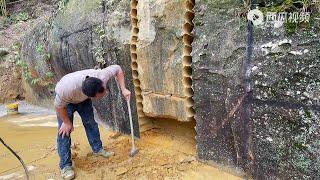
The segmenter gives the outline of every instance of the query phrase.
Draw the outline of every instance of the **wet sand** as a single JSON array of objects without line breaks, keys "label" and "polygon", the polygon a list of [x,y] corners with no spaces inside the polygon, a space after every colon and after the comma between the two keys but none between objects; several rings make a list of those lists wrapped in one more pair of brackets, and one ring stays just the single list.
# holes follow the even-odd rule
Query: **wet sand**
[{"label": "wet sand", "polygon": [[[137,140],[137,145],[140,150],[138,154],[132,158],[128,156],[131,148],[130,137],[123,135],[116,138],[112,137],[113,133],[100,125],[101,138],[106,149],[114,151],[116,155],[108,159],[92,156],[91,149],[87,141],[84,129],[79,118],[75,118],[75,123],[76,127],[72,135],[73,146],[72,150],[73,158],[77,179],[211,179],[215,180],[225,179],[232,180],[240,178],[224,171],[201,163],[196,160],[196,153],[194,136],[193,123],[181,123],[171,120],[161,120],[153,121],[152,125],[141,133],[141,139]],[[60,179],[58,164],[58,157],[56,149],[56,139],[57,127],[49,127],[57,122],[54,114],[32,114],[25,113],[23,115],[0,117],[0,128],[1,136],[5,142],[13,148],[21,157],[27,165],[30,170],[31,179]],[[18,160],[2,145],[0,145],[0,179],[24,179],[23,170]]]}]

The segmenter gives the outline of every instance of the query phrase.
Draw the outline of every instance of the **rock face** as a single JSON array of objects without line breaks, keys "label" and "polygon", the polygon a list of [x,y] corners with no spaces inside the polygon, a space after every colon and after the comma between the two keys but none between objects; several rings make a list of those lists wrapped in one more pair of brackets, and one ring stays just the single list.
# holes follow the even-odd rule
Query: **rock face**
[{"label": "rock face", "polygon": [[320,143],[319,139],[320,125],[319,119],[320,111],[319,97],[320,70],[319,51],[320,47],[319,34],[319,21],[312,21],[309,29],[305,31],[300,30],[292,35],[288,35],[284,27],[277,28],[271,27],[258,28],[246,23],[246,19],[235,16],[241,4],[237,1],[226,0],[222,1],[196,1],[195,32],[193,47],[193,83],[197,128],[197,136],[199,159],[210,160],[227,165],[239,167],[256,179],[318,179],[320,175]]},{"label": "rock face", "polygon": [[[55,73],[55,81],[67,73],[100,65],[120,64],[125,69],[127,86],[136,94],[131,103],[134,114],[136,135],[138,135],[138,128],[137,116],[167,117],[182,121],[196,120],[197,148],[199,159],[218,163],[239,168],[255,179],[320,179],[320,121],[320,89],[320,58],[319,21],[313,18],[309,24],[299,25],[296,33],[288,34],[292,27],[288,26],[275,27],[271,24],[259,28],[255,27],[240,15],[247,10],[240,1],[228,0],[160,0],[104,1],[72,0],[48,23],[41,23],[26,39],[23,46],[23,56],[31,65],[35,77],[45,75],[50,70]],[[129,129],[126,107],[115,81],[111,81],[109,85],[112,91],[112,95],[94,104],[100,117],[117,130],[128,133]],[[46,88],[42,87],[34,87],[35,91],[43,97],[53,97]],[[40,68],[34,68],[45,55],[41,51],[41,46],[52,55],[43,61]],[[280,0],[254,1],[266,5],[274,3],[278,5],[284,2]]]},{"label": "rock face", "polygon": [[[130,2],[126,1],[101,1],[97,0],[91,1],[84,0],[76,1],[72,0],[62,6],[62,10],[57,13],[57,15],[47,22],[42,23],[37,26],[24,41],[22,49],[23,59],[33,66],[43,59],[41,53],[37,52],[37,47],[42,45],[45,53],[51,54],[47,61],[41,65],[41,68],[35,70],[41,76],[48,72],[47,69],[51,69],[54,72],[56,80],[60,79],[64,74],[80,70],[92,68],[96,66],[104,67],[114,64],[119,64],[123,69],[125,73],[127,86],[131,91],[134,98],[134,93],[131,73],[130,44],[130,20],[129,16],[130,8]],[[110,95],[102,100],[98,101],[94,101],[94,106],[101,120],[106,122],[106,124],[121,132],[130,133],[129,119],[126,103],[120,92],[121,92],[115,80],[110,80],[109,85],[111,91]],[[136,111],[133,110],[133,116],[136,136],[139,136],[138,124]],[[135,99],[132,97],[131,106],[135,110]],[[53,94],[47,93],[45,98],[52,98]],[[39,92],[36,88],[38,85],[32,87],[37,95]]]},{"label": "rock face", "polygon": [[192,38],[190,34],[190,29],[184,28],[184,26],[191,26],[191,22],[189,14],[193,14],[191,1],[179,0],[174,1],[152,0],[137,1],[132,10],[132,15],[137,17],[133,20],[138,22],[136,29],[133,29],[133,33],[138,32],[136,37],[137,39],[132,50],[134,54],[133,59],[136,66],[137,83],[141,91],[141,104],[143,112],[146,116],[172,118],[181,121],[188,121],[193,120],[194,113],[192,108],[193,104],[191,96],[193,95],[191,87],[191,58],[190,54]]},{"label": "rock face", "polygon": [[5,61],[7,62],[0,62],[0,92],[1,96],[0,99],[0,103],[7,103],[13,101],[20,100],[24,98],[24,92],[22,88],[21,87],[21,82],[22,80],[21,75],[21,71],[17,68],[13,62]]}]

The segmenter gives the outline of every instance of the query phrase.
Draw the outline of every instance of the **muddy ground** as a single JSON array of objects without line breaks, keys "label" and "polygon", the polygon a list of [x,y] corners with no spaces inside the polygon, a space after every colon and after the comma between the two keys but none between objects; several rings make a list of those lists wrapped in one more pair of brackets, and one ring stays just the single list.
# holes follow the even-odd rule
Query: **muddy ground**
[{"label": "muddy ground", "polygon": [[[105,148],[116,152],[115,156],[108,159],[92,156],[91,150],[86,138],[85,132],[80,120],[76,115],[75,124],[75,130],[72,134],[73,146],[72,151],[75,170],[77,175],[77,179],[218,179],[241,179],[232,172],[206,165],[196,160],[196,147],[194,127],[194,123],[183,123],[171,120],[158,119],[142,127],[141,139],[137,140],[137,145],[140,150],[138,154],[134,157],[129,157],[129,153],[131,148],[130,137],[125,135],[116,136],[112,131],[100,126],[101,137]],[[23,113],[19,115],[4,116],[0,117],[0,127],[1,137],[20,155],[27,165],[30,171],[31,179],[60,179],[58,164],[58,155],[56,149],[56,135],[57,131],[55,113],[49,110],[47,111],[33,106],[29,108],[22,109]],[[0,145],[0,179],[24,179],[23,170],[18,161],[10,152]],[[0,111],[3,116],[3,106],[0,106]]]}]

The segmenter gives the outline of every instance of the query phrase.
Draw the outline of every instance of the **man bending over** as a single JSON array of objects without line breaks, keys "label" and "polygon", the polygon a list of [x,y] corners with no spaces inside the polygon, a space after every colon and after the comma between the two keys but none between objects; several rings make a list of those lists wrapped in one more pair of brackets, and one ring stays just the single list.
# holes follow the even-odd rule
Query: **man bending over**
[{"label": "man bending over", "polygon": [[60,161],[59,166],[61,170],[61,176],[65,179],[74,179],[75,174],[72,168],[71,152],[70,148],[71,144],[71,139],[70,134],[73,130],[73,115],[76,110],[78,112],[82,120],[88,140],[94,154],[102,156],[107,158],[115,154],[113,152],[104,150],[101,141],[98,126],[94,119],[92,103],[91,98],[100,99],[108,93],[109,91],[106,85],[109,79],[115,76],[121,88],[122,94],[128,101],[131,93],[125,86],[124,74],[120,66],[116,65],[112,65],[106,68],[97,70],[93,69],[89,69],[75,72],[65,75],[57,84],[55,89],[56,95],[54,104],[56,109],[58,122],[58,131],[57,144]]}]

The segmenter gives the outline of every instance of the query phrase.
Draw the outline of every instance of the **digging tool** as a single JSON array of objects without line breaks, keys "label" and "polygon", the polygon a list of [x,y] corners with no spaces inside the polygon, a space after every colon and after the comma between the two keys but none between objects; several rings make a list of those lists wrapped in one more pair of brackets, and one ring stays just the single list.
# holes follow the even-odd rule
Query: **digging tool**
[{"label": "digging tool", "polygon": [[131,132],[132,144],[132,148],[130,152],[130,157],[132,157],[138,153],[140,151],[135,147],[134,138],[134,134],[133,125],[131,111],[130,104],[130,100],[127,100],[128,111],[129,113],[130,124]]}]

